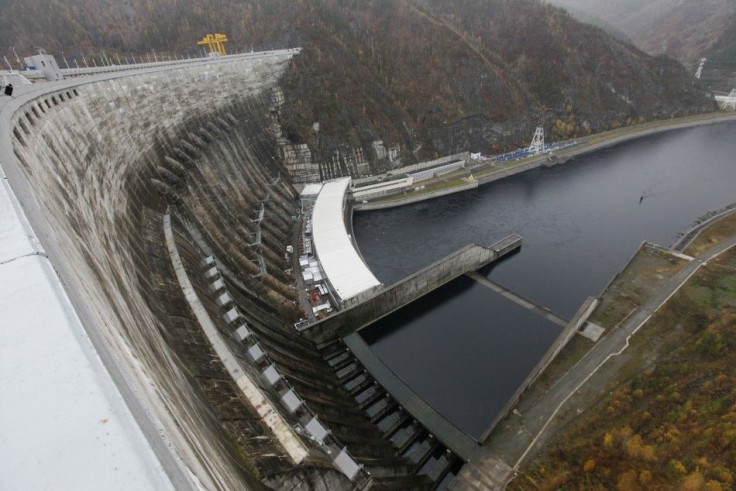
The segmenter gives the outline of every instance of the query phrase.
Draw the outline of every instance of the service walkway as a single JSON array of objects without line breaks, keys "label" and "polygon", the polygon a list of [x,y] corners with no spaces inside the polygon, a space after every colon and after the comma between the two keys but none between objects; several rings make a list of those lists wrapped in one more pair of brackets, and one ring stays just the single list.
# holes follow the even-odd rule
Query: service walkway
[{"label": "service walkway", "polygon": [[559,415],[565,414],[565,409],[575,411],[569,408],[570,401],[594,376],[608,361],[622,353],[628,348],[631,338],[704,264],[726,251],[736,246],[736,237],[732,237],[715,246],[688,263],[643,305],[637,308],[620,326],[603,336],[579,362],[556,382],[554,386],[539,396],[528,399],[522,398],[513,415],[501,424],[486,445],[489,450],[502,457],[516,469],[525,463],[544,443],[550,427],[555,424]]},{"label": "service walkway", "polygon": [[[0,167],[0,327],[0,489],[50,489],[64,487],[79,489],[193,489],[175,457],[163,464],[158,457],[166,444],[160,438],[148,441],[133,414],[143,408],[125,405],[121,392],[130,397],[126,388],[119,389],[94,348],[44,250],[30,226]],[[0,155],[0,163],[4,164],[7,155],[7,151]],[[0,101],[0,114],[7,118]]]}]

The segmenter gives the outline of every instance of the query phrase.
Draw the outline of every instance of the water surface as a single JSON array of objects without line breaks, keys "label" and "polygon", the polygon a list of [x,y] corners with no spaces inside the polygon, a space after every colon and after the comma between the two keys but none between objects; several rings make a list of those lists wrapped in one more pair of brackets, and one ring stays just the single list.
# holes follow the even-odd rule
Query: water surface
[{"label": "water surface", "polygon": [[[521,251],[486,272],[492,280],[569,319],[587,296],[597,296],[613,275],[622,269],[644,239],[670,246],[680,233],[706,212],[723,208],[736,200],[736,124],[730,123],[662,133],[600,151],[553,168],[539,169],[492,183],[470,191],[394,209],[355,213],[353,226],[362,254],[378,279],[389,285],[469,243],[490,244],[514,232],[525,237]],[[488,377],[505,377],[494,364],[509,353],[509,342],[538,346],[538,332],[532,321],[510,314],[514,308],[510,303],[493,304],[494,315],[487,312],[491,292],[457,286],[460,295],[446,295],[447,300],[437,299],[440,314],[429,314],[410,322],[398,322],[365,333],[376,353],[421,396],[466,431],[475,431],[494,418],[485,411],[498,405],[505,396]],[[525,366],[535,365],[539,349],[516,350],[514,357]]]}]

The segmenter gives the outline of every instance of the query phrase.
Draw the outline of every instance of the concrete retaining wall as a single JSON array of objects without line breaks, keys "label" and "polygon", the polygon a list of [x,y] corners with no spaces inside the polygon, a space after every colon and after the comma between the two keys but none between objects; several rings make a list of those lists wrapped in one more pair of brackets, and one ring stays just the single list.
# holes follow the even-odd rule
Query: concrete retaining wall
[{"label": "concrete retaining wall", "polygon": [[406,205],[431,199],[464,191],[477,188],[480,181],[473,181],[466,184],[456,186],[435,191],[417,195],[403,199],[397,199],[393,201],[370,203],[355,203],[353,206],[356,211],[365,211],[385,209]]},{"label": "concrete retaining wall", "polygon": [[484,432],[481,438],[481,443],[485,442],[495,428],[508,414],[516,405],[523,394],[538,378],[554,360],[559,353],[569,342],[592,313],[598,304],[598,299],[589,297],[582,305],[567,325],[559,335],[512,397],[491,424]]},{"label": "concrete retaining wall", "polygon": [[478,269],[497,258],[497,254],[490,248],[477,245],[469,245],[397,283],[362,303],[342,311],[312,326],[305,331],[305,335],[318,342],[326,342],[334,338],[337,333],[343,336],[360,329],[393,312],[440,286],[469,271]]}]

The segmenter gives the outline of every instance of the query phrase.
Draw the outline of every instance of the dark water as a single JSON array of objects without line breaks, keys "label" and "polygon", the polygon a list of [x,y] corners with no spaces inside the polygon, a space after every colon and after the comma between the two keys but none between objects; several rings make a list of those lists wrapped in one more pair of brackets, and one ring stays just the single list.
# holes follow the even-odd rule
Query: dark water
[{"label": "dark water", "polygon": [[[490,244],[513,232],[525,237],[521,252],[496,265],[488,274],[492,280],[569,319],[587,296],[596,296],[616,272],[620,270],[644,239],[670,246],[700,215],[736,202],[736,124],[723,124],[660,134],[589,155],[551,169],[540,169],[484,186],[472,191],[389,210],[355,213],[353,226],[362,254],[377,277],[388,285],[469,243]],[[475,434],[494,418],[487,411],[506,396],[495,391],[498,367],[533,366],[538,358],[538,349],[523,350],[524,343],[538,347],[539,333],[535,322],[515,315],[509,302],[497,306],[481,285],[470,288],[457,287],[460,295],[447,295],[446,306],[436,299],[436,308],[428,314],[363,333],[379,356],[424,398],[464,430]]]},{"label": "dark water", "polygon": [[[421,376],[412,377],[410,386],[457,426],[472,436],[479,437],[494,418],[501,410],[560,332],[561,328],[498,294],[470,278],[461,277],[364,330],[360,334],[371,346],[382,345],[381,357],[391,361],[391,368],[399,374],[414,373],[416,361],[415,357],[407,357],[405,347],[407,343],[412,345],[411,352],[421,353]],[[448,362],[455,367],[456,377],[448,377],[446,371]],[[387,336],[392,340],[384,345],[382,341]]]}]

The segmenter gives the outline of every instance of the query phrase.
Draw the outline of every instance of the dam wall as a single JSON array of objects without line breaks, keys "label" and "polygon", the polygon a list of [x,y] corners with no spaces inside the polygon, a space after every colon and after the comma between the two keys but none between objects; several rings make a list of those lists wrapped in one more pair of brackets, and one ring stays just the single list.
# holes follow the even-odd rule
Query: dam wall
[{"label": "dam wall", "polygon": [[[404,443],[397,438],[407,432],[380,414],[365,414],[373,388],[356,385],[349,391],[323,348],[294,330],[293,322],[303,315],[286,251],[298,235],[298,196],[284,170],[271,115],[271,93],[294,52],[285,53],[113,74],[34,87],[17,98],[1,148],[12,148],[12,158],[3,159],[3,168],[87,332],[130,405],[139,404],[138,424],[149,427],[148,440],[162,440],[159,451],[176,455],[193,481],[209,489],[277,488],[346,489],[375,485],[407,489],[426,489],[445,474],[453,461],[443,448],[420,431]],[[209,331],[202,330],[205,317]]]},{"label": "dam wall", "polygon": [[236,488],[255,480],[238,464],[237,448],[223,431],[203,383],[203,374],[189,367],[175,347],[198,340],[184,337],[184,327],[191,321],[186,310],[174,311],[180,300],[175,290],[167,287],[172,274],[154,246],[161,244],[159,228],[162,199],[149,177],[165,174],[160,168],[165,165],[164,151],[189,127],[201,127],[214,112],[244,101],[274,84],[287,65],[291,55],[236,63],[206,64],[86,83],[44,93],[26,103],[11,116],[10,124],[15,162],[4,162],[4,169],[21,201],[29,210],[37,209],[29,217],[88,331],[94,331],[109,352],[127,383],[186,466],[209,488]]}]

